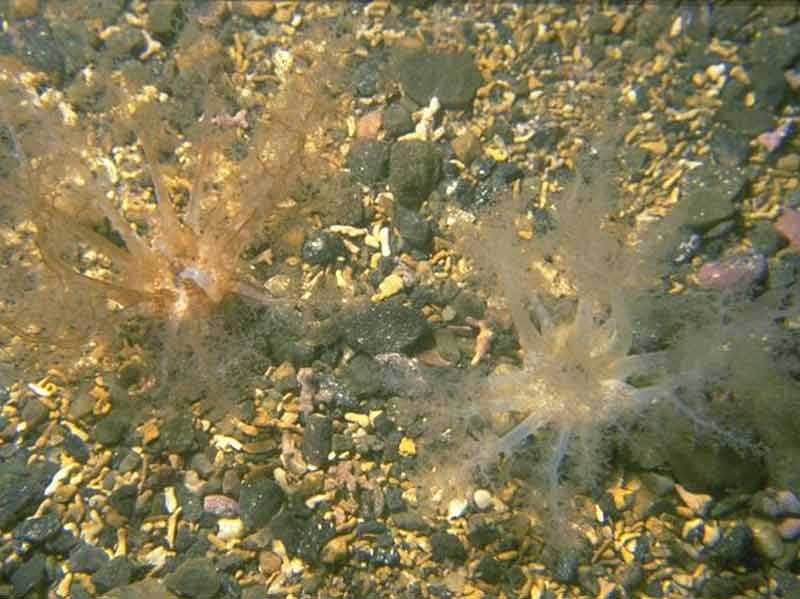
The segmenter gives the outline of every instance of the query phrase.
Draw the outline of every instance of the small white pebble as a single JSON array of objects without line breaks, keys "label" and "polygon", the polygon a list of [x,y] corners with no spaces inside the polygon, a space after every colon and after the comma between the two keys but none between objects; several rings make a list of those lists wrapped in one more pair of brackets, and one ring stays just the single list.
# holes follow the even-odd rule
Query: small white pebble
[{"label": "small white pebble", "polygon": [[468,506],[468,502],[463,498],[458,498],[450,501],[448,505],[448,520],[459,518],[466,512]]},{"label": "small white pebble", "polygon": [[164,491],[165,507],[168,513],[170,514],[174,513],[178,506],[178,500],[177,500],[175,488],[171,486],[167,486]]},{"label": "small white pebble", "polygon": [[485,510],[492,506],[492,496],[490,492],[485,489],[477,489],[473,495],[473,499],[475,504],[477,508],[481,510]]},{"label": "small white pebble", "polygon": [[244,528],[243,521],[239,518],[219,518],[217,523],[218,525],[218,537],[222,540],[226,541],[241,538]]}]

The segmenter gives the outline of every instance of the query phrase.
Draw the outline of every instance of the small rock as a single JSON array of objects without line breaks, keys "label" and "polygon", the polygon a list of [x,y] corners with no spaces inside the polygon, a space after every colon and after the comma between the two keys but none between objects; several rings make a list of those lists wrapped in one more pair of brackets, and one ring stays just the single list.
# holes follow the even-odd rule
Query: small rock
[{"label": "small rock", "polygon": [[32,397],[25,401],[21,413],[22,418],[30,429],[34,429],[47,420],[49,413],[48,409],[38,398]]},{"label": "small rock", "polygon": [[750,518],[747,522],[753,535],[754,546],[759,553],[770,561],[774,561],[780,559],[783,554],[784,548],[780,533],[775,525],[770,521],[754,518]]},{"label": "small rock", "polygon": [[85,463],[88,459],[90,455],[90,451],[86,443],[78,436],[73,433],[69,432],[65,434],[62,446],[66,453],[75,460],[81,463]]},{"label": "small rock", "polygon": [[501,578],[506,569],[503,565],[491,556],[484,556],[479,562],[476,568],[475,573],[476,578],[490,584],[496,584]]},{"label": "small rock", "polygon": [[421,216],[417,211],[408,209],[399,204],[395,209],[392,222],[397,228],[403,245],[403,249],[417,250],[421,252],[426,252],[430,250],[433,240],[433,231],[430,223]]},{"label": "small rock", "polygon": [[166,579],[166,584],[168,588],[183,597],[194,599],[211,599],[216,596],[220,588],[220,578],[212,561],[206,558],[193,558],[185,561],[171,574]]},{"label": "small rock", "polygon": [[353,145],[348,156],[348,167],[358,180],[366,184],[374,184],[384,179],[388,175],[389,153],[390,147],[387,142],[375,139],[358,139]]},{"label": "small rock", "polygon": [[33,17],[38,11],[38,0],[10,0],[9,5],[10,13],[14,19],[23,19]]},{"label": "small rock", "polygon": [[767,274],[767,261],[761,254],[741,253],[730,257],[724,260],[704,263],[697,275],[698,285],[702,288],[723,291],[742,291],[764,282]]},{"label": "small rock", "polygon": [[308,418],[305,426],[302,443],[302,448],[303,454],[308,463],[318,467],[324,466],[327,462],[332,445],[332,426],[331,419],[326,416],[318,414],[311,414]]},{"label": "small rock", "polygon": [[738,524],[724,533],[722,540],[715,545],[708,554],[707,559],[714,567],[729,570],[746,562],[752,556],[752,549],[753,535],[751,529],[743,524]]},{"label": "small rock", "polygon": [[320,553],[320,561],[325,564],[332,565],[345,561],[349,553],[349,539],[345,536],[339,536],[332,539],[327,543],[325,545]]},{"label": "small rock", "polygon": [[477,136],[469,130],[454,139],[451,145],[455,155],[464,165],[468,166],[480,155],[480,142]]},{"label": "small rock", "polygon": [[120,515],[126,518],[130,519],[133,514],[138,494],[138,486],[133,484],[119,486],[119,488],[112,492],[109,498],[109,503],[116,511]]},{"label": "small rock", "polygon": [[792,541],[800,537],[800,518],[793,517],[791,518],[786,518],[778,523],[777,528],[781,538],[787,541]]},{"label": "small rock", "polygon": [[479,86],[484,82],[475,65],[472,56],[467,52],[454,52],[421,50],[407,55],[398,63],[398,75],[403,88],[408,96],[420,105],[428,105],[432,97],[437,97],[444,108],[465,108],[471,103]]},{"label": "small rock", "polygon": [[217,523],[218,529],[217,535],[219,539],[225,541],[237,539],[241,538],[244,532],[244,524],[240,518],[220,518]]},{"label": "small rock", "polygon": [[97,546],[82,544],[70,553],[69,563],[70,571],[74,572],[93,573],[99,570],[105,563],[109,561],[109,557],[104,550]]},{"label": "small rock", "polygon": [[129,584],[133,576],[133,566],[126,556],[119,556],[105,563],[92,575],[91,580],[99,593],[105,593],[115,588]]},{"label": "small rock", "polygon": [[778,169],[793,172],[800,170],[800,155],[795,153],[791,153],[780,157],[776,162],[776,166]]},{"label": "small rock", "polygon": [[686,506],[690,508],[692,512],[700,516],[704,516],[713,504],[713,497],[707,494],[699,493],[693,493],[686,490],[681,484],[675,484],[675,489],[678,494]]},{"label": "small rock", "polygon": [[467,510],[469,505],[467,500],[462,498],[457,498],[450,501],[448,505],[448,512],[447,516],[448,520],[451,520],[459,518],[465,514]]},{"label": "small rock", "polygon": [[382,125],[388,139],[394,139],[414,130],[414,124],[411,115],[408,109],[399,103],[393,103],[386,108],[383,115],[383,121]]},{"label": "small rock", "polygon": [[356,138],[368,138],[372,139],[376,138],[381,127],[382,121],[382,115],[380,110],[374,110],[359,118],[356,124]]},{"label": "small rock", "polygon": [[56,515],[51,512],[42,517],[26,519],[14,528],[13,535],[15,539],[36,545],[40,544],[49,539],[54,537],[61,529],[61,523]]},{"label": "small rock", "polygon": [[239,503],[234,499],[223,495],[215,494],[204,496],[203,503],[203,509],[207,512],[222,517],[238,516],[240,512]]},{"label": "small rock", "polygon": [[149,31],[158,36],[170,37],[175,33],[174,29],[181,9],[180,2],[176,0],[161,0],[158,2],[153,2],[148,5],[148,19],[147,24]]},{"label": "small rock", "polygon": [[492,500],[493,498],[491,493],[485,489],[477,489],[473,495],[473,500],[477,509],[483,511],[489,509],[492,505]]},{"label": "small rock", "polygon": [[446,560],[451,560],[457,562],[464,562],[467,558],[467,552],[460,539],[456,536],[452,534],[444,532],[435,532],[430,537],[432,549],[432,557],[435,561],[442,562]]},{"label": "small rock", "polygon": [[425,200],[437,184],[440,174],[440,157],[433,144],[427,141],[415,140],[397,141],[391,148],[389,166],[389,187],[398,202],[407,208],[416,209]]},{"label": "small rock", "polygon": [[165,452],[182,454],[191,450],[195,445],[194,427],[191,417],[186,415],[178,415],[171,418],[164,423],[161,429],[161,438]]},{"label": "small rock", "polygon": [[376,304],[366,304],[355,309],[349,316],[345,317],[342,327],[347,344],[370,355],[401,353],[407,353],[419,343],[429,332],[428,322],[414,310],[402,306],[393,302],[383,302]]},{"label": "small rock", "polygon": [[44,597],[43,592],[47,582],[46,565],[44,557],[37,553],[32,557],[14,570],[10,577],[10,581],[14,590],[14,597],[22,598],[31,597]]},{"label": "small rock", "polygon": [[800,501],[792,491],[781,491],[773,489],[766,489],[755,494],[751,501],[751,508],[755,513],[775,518],[790,515],[800,515]]},{"label": "small rock", "polygon": [[266,526],[279,510],[283,503],[285,496],[283,491],[273,480],[264,478],[242,482],[239,503],[242,518],[248,530],[253,531]]},{"label": "small rock", "polygon": [[782,213],[776,221],[775,226],[776,230],[788,239],[791,245],[796,248],[800,247],[800,212],[792,208],[783,208]]},{"label": "small rock", "polygon": [[335,263],[338,257],[346,255],[346,249],[344,243],[338,235],[324,231],[314,231],[307,236],[303,242],[301,249],[301,256],[304,261],[310,264],[319,265],[327,265]]},{"label": "small rock", "polygon": [[108,415],[103,418],[95,425],[94,432],[94,439],[98,442],[106,446],[114,446],[122,439],[129,429],[131,422],[127,414],[122,413],[116,410],[112,410]]}]

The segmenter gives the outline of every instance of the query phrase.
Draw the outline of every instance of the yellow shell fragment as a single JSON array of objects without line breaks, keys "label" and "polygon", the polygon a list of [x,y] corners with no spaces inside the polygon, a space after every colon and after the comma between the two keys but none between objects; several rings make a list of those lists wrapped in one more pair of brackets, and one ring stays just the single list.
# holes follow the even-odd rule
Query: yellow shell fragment
[{"label": "yellow shell fragment", "polygon": [[416,447],[414,442],[411,438],[403,437],[400,442],[398,450],[400,454],[405,457],[410,457],[416,455]]},{"label": "yellow shell fragment", "polygon": [[377,302],[382,301],[387,298],[390,297],[403,290],[404,286],[402,278],[395,274],[390,274],[380,283],[378,292],[371,297],[372,301]]}]

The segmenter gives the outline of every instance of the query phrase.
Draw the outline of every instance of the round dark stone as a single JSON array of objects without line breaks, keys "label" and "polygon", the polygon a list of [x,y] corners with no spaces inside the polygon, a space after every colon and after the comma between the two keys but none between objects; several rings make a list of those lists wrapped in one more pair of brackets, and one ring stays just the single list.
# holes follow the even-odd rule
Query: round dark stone
[{"label": "round dark stone", "polygon": [[281,488],[272,480],[264,478],[246,481],[242,485],[239,500],[242,519],[248,529],[255,530],[265,527],[279,510],[285,500],[285,495]]},{"label": "round dark stone", "polygon": [[165,579],[168,588],[183,597],[194,599],[211,599],[216,596],[220,588],[220,577],[212,561],[206,558],[193,558],[185,561],[171,574]]},{"label": "round dark stone", "polygon": [[392,146],[389,167],[389,187],[398,202],[409,208],[417,208],[429,195],[438,181],[440,173],[440,157],[433,144],[427,141],[415,140],[398,141]]},{"label": "round dark stone", "polygon": [[358,308],[348,316],[342,326],[347,344],[370,355],[385,353],[407,353],[428,334],[429,328],[426,320],[413,310],[394,303],[367,304]]},{"label": "round dark stone", "polygon": [[422,50],[410,54],[399,61],[398,70],[398,77],[407,95],[418,104],[427,105],[434,96],[438,98],[443,108],[465,108],[471,103],[478,88],[484,82],[474,63],[472,56],[467,52],[428,51]]}]

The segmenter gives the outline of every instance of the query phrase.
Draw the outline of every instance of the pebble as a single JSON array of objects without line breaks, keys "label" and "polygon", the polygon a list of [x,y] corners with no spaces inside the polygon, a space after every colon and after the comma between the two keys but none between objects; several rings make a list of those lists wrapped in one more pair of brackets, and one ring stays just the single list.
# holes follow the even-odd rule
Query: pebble
[{"label": "pebble", "polygon": [[788,239],[792,246],[796,248],[800,247],[800,212],[792,208],[785,207],[775,223],[775,228],[784,236]]},{"label": "pebble", "polygon": [[103,549],[92,545],[82,544],[72,551],[69,560],[69,567],[71,572],[93,573],[100,569],[105,563],[109,561],[109,557]]},{"label": "pebble", "polygon": [[193,558],[185,561],[171,574],[166,579],[166,584],[169,589],[181,596],[193,599],[211,599],[216,596],[220,589],[220,579],[212,560],[205,558]]},{"label": "pebble", "polygon": [[713,499],[710,495],[699,493],[693,493],[688,491],[681,484],[675,484],[675,489],[683,502],[688,507],[696,514],[700,516],[704,516],[713,504]]},{"label": "pebble", "polygon": [[407,353],[421,341],[429,332],[428,322],[417,311],[391,302],[382,302],[377,304],[372,303],[358,307],[348,316],[343,319],[342,329],[347,344],[370,355],[398,353]]},{"label": "pebble", "polygon": [[736,255],[721,261],[708,262],[702,265],[697,275],[698,283],[701,288],[719,290],[740,291],[748,288],[763,281],[767,273],[767,262],[763,255],[749,253]]},{"label": "pebble", "polygon": [[492,494],[488,490],[484,489],[477,489],[473,495],[473,500],[477,508],[482,511],[489,509],[492,505]]},{"label": "pebble", "polygon": [[105,593],[115,588],[129,584],[133,577],[133,566],[126,556],[118,556],[109,561],[104,563],[91,577],[91,581],[99,593]]},{"label": "pebble", "polygon": [[276,482],[267,477],[243,482],[239,499],[239,504],[242,518],[248,530],[252,531],[263,527],[267,525],[283,504],[285,496],[283,492]]},{"label": "pebble", "polygon": [[31,597],[44,596],[43,593],[46,582],[46,565],[43,557],[37,553],[14,570],[10,577],[10,581],[14,590],[14,597]]},{"label": "pebble", "polygon": [[222,517],[238,516],[240,512],[240,508],[238,502],[234,499],[224,495],[212,494],[204,497],[203,502],[203,509],[207,512]]},{"label": "pebble", "polygon": [[448,511],[447,516],[448,520],[451,520],[459,518],[465,514],[467,510],[469,505],[467,500],[463,498],[457,498],[451,500],[448,505]]},{"label": "pebble", "polygon": [[475,65],[471,55],[467,52],[456,52],[421,50],[409,54],[398,64],[398,76],[406,94],[418,104],[427,105],[433,97],[437,97],[444,108],[465,108],[470,104],[483,80]]},{"label": "pebble", "polygon": [[12,0],[9,4],[10,14],[16,19],[22,19],[34,16],[38,10],[38,0]]},{"label": "pebble", "polygon": [[356,124],[356,136],[359,138],[376,138],[381,127],[383,117],[380,110],[374,110],[359,118]]},{"label": "pebble", "polygon": [[766,489],[755,494],[751,501],[751,507],[754,512],[774,518],[790,515],[800,515],[800,500],[790,491],[770,489]]},{"label": "pebble", "polygon": [[385,141],[368,138],[357,139],[353,145],[348,156],[348,166],[353,174],[358,180],[367,185],[377,183],[387,177],[390,151],[390,145]]},{"label": "pebble", "polygon": [[15,539],[37,545],[55,536],[61,529],[61,524],[58,518],[55,514],[50,513],[38,518],[30,518],[23,521],[16,526],[13,531],[13,535]]},{"label": "pebble", "polygon": [[469,166],[480,154],[480,142],[477,136],[469,130],[454,139],[451,144],[454,154],[465,166]]},{"label": "pebble", "polygon": [[778,560],[783,554],[784,548],[782,539],[777,527],[771,522],[766,520],[755,518],[750,518],[746,521],[753,535],[754,546],[761,555],[771,561]]},{"label": "pebble", "polygon": [[333,565],[344,561],[349,554],[349,537],[345,536],[339,536],[332,539],[327,543],[325,545],[320,553],[320,559],[324,564]]},{"label": "pebble", "polygon": [[428,196],[434,188],[440,178],[440,156],[431,142],[419,140],[405,140],[394,143],[391,149],[389,164],[389,188],[396,200],[402,205],[415,210]]},{"label": "pebble", "polygon": [[792,541],[800,537],[800,518],[793,517],[784,519],[777,524],[777,528],[781,538],[788,541]]},{"label": "pebble", "polygon": [[432,554],[432,558],[436,561],[441,562],[448,560],[461,563],[467,559],[467,551],[459,538],[451,533],[443,532],[435,532],[430,536]]},{"label": "pebble", "polygon": [[217,535],[222,541],[227,541],[241,538],[244,532],[244,522],[239,518],[220,518],[217,523],[218,529]]}]

